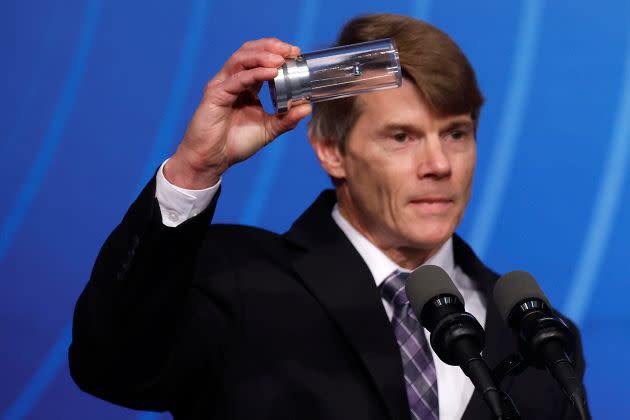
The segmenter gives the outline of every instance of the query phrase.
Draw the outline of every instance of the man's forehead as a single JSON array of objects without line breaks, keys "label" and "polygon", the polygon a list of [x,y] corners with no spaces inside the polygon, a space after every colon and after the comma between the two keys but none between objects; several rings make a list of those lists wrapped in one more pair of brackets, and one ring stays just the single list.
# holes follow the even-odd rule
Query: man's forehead
[{"label": "man's forehead", "polygon": [[473,124],[473,119],[471,113],[441,114],[431,107],[414,84],[403,78],[403,85],[399,88],[357,96],[355,106],[360,115],[359,119],[367,120],[372,124],[376,124],[380,126],[391,125],[426,125],[427,123],[445,125],[458,123],[463,124]]},{"label": "man's forehead", "polygon": [[398,112],[394,109],[377,109],[367,106],[362,108],[360,119],[381,130],[386,129],[405,129],[422,131],[436,128],[441,129],[452,127],[461,126],[474,128],[474,122],[471,113],[448,115],[441,116],[431,112],[419,112],[411,106],[405,108]]}]

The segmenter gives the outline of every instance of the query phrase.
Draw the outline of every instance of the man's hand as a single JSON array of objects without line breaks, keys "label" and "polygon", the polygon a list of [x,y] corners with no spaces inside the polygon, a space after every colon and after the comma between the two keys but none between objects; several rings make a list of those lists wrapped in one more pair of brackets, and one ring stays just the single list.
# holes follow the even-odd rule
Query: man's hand
[{"label": "man's hand", "polygon": [[300,54],[299,48],[273,38],[246,42],[233,54],[223,67],[206,85],[203,98],[189,124],[183,139],[176,152],[167,163],[164,168],[165,177],[172,183],[183,188],[192,189],[201,189],[209,187],[217,183],[221,175],[232,165],[249,157],[281,134],[295,127],[299,121],[311,112],[311,106],[307,104],[294,107],[288,113],[281,115],[270,115],[265,112],[258,97],[258,93],[264,81],[272,80],[277,74],[286,57],[295,57]]}]

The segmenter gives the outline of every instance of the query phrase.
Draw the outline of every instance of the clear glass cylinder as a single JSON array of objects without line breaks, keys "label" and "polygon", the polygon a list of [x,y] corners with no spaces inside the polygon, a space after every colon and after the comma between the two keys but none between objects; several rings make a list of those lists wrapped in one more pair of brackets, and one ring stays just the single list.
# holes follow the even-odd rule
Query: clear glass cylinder
[{"label": "clear glass cylinder", "polygon": [[279,70],[279,74],[270,84],[270,93],[277,112],[286,112],[292,106],[300,103],[325,101],[393,87],[400,87],[402,80],[402,76],[398,54],[392,39],[385,39],[342,46],[304,54],[293,60],[288,60]]}]

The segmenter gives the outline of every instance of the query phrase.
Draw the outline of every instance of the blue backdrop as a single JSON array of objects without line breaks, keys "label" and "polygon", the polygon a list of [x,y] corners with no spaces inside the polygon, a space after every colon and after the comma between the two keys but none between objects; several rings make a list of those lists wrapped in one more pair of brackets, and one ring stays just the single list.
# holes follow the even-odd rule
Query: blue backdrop
[{"label": "blue backdrop", "polygon": [[[624,358],[630,345],[630,308],[623,297],[630,292],[630,249],[627,238],[630,230],[630,1],[490,1],[364,0],[360,2],[305,0],[276,2],[195,0],[167,1],[74,0],[58,1],[2,1],[0,17],[0,43],[4,59],[0,79],[0,322],[3,355],[0,359],[0,415],[7,419],[157,418],[161,416],[119,408],[80,392],[69,376],[66,356],[73,305],[87,280],[98,248],[160,162],[174,150],[201,95],[204,84],[236,48],[249,39],[274,35],[309,51],[330,45],[343,22],[358,13],[384,11],[423,17],[452,35],[471,59],[487,99],[478,134],[479,157],[472,202],[459,231],[494,270],[527,269],[535,275],[554,304],[581,325],[588,365],[586,383],[595,419],[616,418],[611,407],[630,412],[629,365]],[[254,224],[282,232],[328,182],[307,144],[303,125],[225,175],[217,221]]]}]

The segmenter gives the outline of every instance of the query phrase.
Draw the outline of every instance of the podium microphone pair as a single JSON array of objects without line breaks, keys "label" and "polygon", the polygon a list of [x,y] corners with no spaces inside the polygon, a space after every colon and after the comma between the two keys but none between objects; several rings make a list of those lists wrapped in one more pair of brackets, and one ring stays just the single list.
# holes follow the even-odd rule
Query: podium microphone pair
[{"label": "podium microphone pair", "polygon": [[[463,298],[446,272],[438,266],[425,265],[411,272],[406,284],[406,293],[413,309],[421,323],[431,334],[430,342],[435,353],[447,364],[460,366],[483,397],[496,419],[504,420],[520,419],[519,414],[509,396],[501,390],[491,370],[481,356],[485,341],[484,330],[474,316],[465,311]],[[549,371],[572,402],[582,419],[589,419],[584,389],[567,354],[574,353],[575,341],[573,335],[564,322],[554,315],[548,300],[533,277],[524,271],[513,271],[501,277],[495,285],[494,300],[504,320],[519,338],[519,352],[529,365]]]}]

